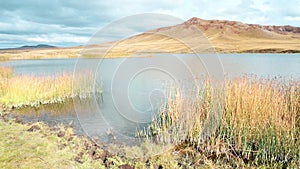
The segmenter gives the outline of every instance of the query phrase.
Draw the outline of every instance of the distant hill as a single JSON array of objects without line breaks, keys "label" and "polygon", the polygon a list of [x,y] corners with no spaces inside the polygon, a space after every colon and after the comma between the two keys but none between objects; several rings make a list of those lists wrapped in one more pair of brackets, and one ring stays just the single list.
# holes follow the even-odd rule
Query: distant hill
[{"label": "distant hill", "polygon": [[248,24],[234,21],[220,20],[206,20],[194,17],[183,23],[185,25],[193,25],[198,27],[209,39],[218,51],[227,53],[236,52],[259,52],[257,53],[269,52],[274,53],[272,52],[282,53],[287,52],[291,53],[300,52],[300,27],[295,27],[287,25],[285,26],[261,25],[255,24]]},{"label": "distant hill", "polygon": [[56,48],[56,46],[54,46],[43,44],[39,44],[37,45],[31,45],[33,46],[25,45],[20,47],[14,48],[10,48],[0,49],[1,50],[18,50],[33,49],[45,49],[52,48]]},{"label": "distant hill", "polygon": [[[194,17],[180,24],[172,26],[154,29],[126,39],[92,46],[83,46],[64,48],[58,48],[54,46],[47,45],[25,46],[7,50],[0,50],[0,58],[9,59],[51,58],[62,58],[79,57],[83,48],[87,57],[127,57],[137,53],[151,53],[155,52],[172,53],[212,52],[225,53],[300,53],[300,27],[287,26],[274,26],[268,25],[248,24],[234,21],[220,20],[206,20]],[[190,44],[193,48],[188,47]]]},{"label": "distant hill", "polygon": [[[114,47],[116,49],[116,53],[132,53],[138,51],[150,51],[154,49],[162,50],[167,52],[186,53],[193,52],[184,45],[176,39],[162,35],[175,35],[175,37],[179,37],[189,43],[198,43],[194,45],[200,47],[201,42],[197,37],[203,38],[204,43],[210,43],[213,49],[208,49],[210,45],[205,45],[201,48],[208,48],[206,49],[202,49],[210,52],[214,49],[218,52],[223,53],[243,53],[241,52],[250,53],[300,53],[300,27],[286,26],[276,26],[252,24],[247,24],[235,21],[219,20],[206,20],[194,17],[181,24],[168,27],[160,28],[143,33],[124,40],[120,41],[118,45]],[[194,29],[198,27],[198,31]],[[202,35],[198,35],[202,33]]]}]

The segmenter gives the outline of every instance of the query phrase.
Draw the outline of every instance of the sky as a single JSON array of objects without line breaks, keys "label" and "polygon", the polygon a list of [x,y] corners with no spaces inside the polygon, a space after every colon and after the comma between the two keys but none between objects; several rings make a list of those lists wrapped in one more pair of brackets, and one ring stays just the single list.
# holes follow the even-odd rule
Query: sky
[{"label": "sky", "polygon": [[158,13],[171,15],[182,19],[187,20],[193,17],[198,17],[204,19],[234,20],[246,23],[273,25],[290,25],[300,27],[300,0],[220,0],[146,0],[111,0],[109,1],[101,0],[5,0],[0,0],[0,48],[4,48],[17,47],[27,45],[48,44],[62,47],[84,45],[88,42],[92,35],[105,26],[119,19],[129,16],[144,13]]}]

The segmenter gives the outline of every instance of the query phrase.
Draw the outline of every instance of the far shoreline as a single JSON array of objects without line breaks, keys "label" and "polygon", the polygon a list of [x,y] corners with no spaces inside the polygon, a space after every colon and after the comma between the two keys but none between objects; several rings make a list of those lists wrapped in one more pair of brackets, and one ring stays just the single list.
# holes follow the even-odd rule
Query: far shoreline
[{"label": "far shoreline", "polygon": [[[29,49],[9,50],[11,49],[0,50],[0,62],[2,61],[17,60],[28,60],[51,59],[66,59],[71,58],[75,59],[78,58],[82,58],[80,52],[85,49],[81,47],[69,47],[65,48],[53,48],[49,49],[45,48],[41,49]],[[232,51],[234,52],[226,51],[222,51],[216,50],[216,52],[214,53],[213,52],[209,53],[204,53],[202,54],[221,54],[219,55],[226,54],[300,54],[300,49],[285,49],[287,50],[282,49],[278,49],[274,48],[275,49],[252,49],[244,51]],[[132,58],[134,57],[129,55],[132,55],[136,53],[132,53],[116,53],[115,56],[111,56],[115,54],[113,53],[109,54],[109,56],[101,57],[85,57],[83,58],[90,59],[105,59],[128,58]],[[161,53],[164,54],[194,54],[190,52],[167,52],[165,53]],[[138,57],[140,56],[133,56],[139,58]],[[147,53],[145,52],[145,54],[149,54]],[[150,54],[153,52],[149,53]],[[161,52],[156,52],[159,53]]]}]

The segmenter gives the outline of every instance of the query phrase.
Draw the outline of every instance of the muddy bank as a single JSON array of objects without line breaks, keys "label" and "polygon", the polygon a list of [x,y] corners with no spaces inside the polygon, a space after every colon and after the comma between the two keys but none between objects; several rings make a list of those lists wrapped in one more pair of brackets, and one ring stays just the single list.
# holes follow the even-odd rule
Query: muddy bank
[{"label": "muddy bank", "polygon": [[[128,157],[126,155],[123,151],[111,153],[107,149],[107,145],[101,144],[94,140],[85,136],[76,136],[71,127],[66,125],[58,124],[54,126],[48,126],[41,122],[28,123],[23,121],[17,116],[13,117],[7,112],[0,112],[0,130],[6,132],[4,133],[10,137],[1,137],[0,144],[3,145],[1,142],[11,142],[12,144],[6,147],[12,146],[15,149],[6,154],[7,158],[0,158],[0,167],[8,168],[16,166],[37,168],[40,167],[47,167],[54,168],[58,167],[69,168],[129,168],[178,168],[183,166],[208,166],[204,163],[200,164],[195,162],[196,158],[188,158],[187,154],[195,154],[196,150],[181,150],[177,147],[176,149],[164,152],[155,156],[146,157],[141,159]],[[36,161],[35,158],[24,159],[20,157],[15,158],[14,155],[21,152],[25,156],[36,156],[36,158],[44,160]],[[46,142],[47,146],[46,147],[50,146],[55,149],[47,153],[47,148],[38,146],[43,142]],[[57,156],[54,154],[60,154],[61,151],[63,156]],[[22,139],[18,137],[24,137],[23,143],[20,143]],[[42,152],[38,154],[34,154],[37,150]],[[63,162],[63,164],[57,164],[57,162]],[[24,147],[29,148],[24,150]],[[43,139],[47,138],[46,141]]]}]

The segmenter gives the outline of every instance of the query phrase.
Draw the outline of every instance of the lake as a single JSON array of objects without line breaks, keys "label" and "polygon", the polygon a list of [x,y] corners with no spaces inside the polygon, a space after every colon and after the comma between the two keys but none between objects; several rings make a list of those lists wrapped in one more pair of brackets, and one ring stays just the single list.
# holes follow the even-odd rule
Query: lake
[{"label": "lake", "polygon": [[34,75],[38,76],[51,75],[55,75],[64,72],[74,73],[74,79],[80,71],[91,70],[96,76],[95,85],[102,85],[102,100],[92,99],[85,100],[77,99],[72,100],[62,105],[44,105],[37,109],[30,109],[16,110],[20,113],[25,114],[22,118],[26,121],[44,121],[50,124],[61,123],[69,124],[73,120],[73,126],[78,134],[87,134],[91,136],[96,136],[101,137],[103,142],[111,142],[113,138],[121,142],[132,142],[136,130],[147,126],[160,109],[162,104],[166,104],[166,100],[170,84],[174,83],[180,86],[189,89],[196,85],[196,81],[208,75],[212,77],[222,78],[224,76],[231,78],[247,75],[253,75],[264,78],[300,79],[300,54],[232,54],[204,55],[198,56],[187,54],[174,54],[171,56],[167,54],[157,54],[157,56],[142,58],[95,59],[54,59],[32,60],[19,60],[4,62],[0,63],[2,65],[13,67],[16,75]]},{"label": "lake", "polygon": [[[278,76],[300,78],[300,54],[218,54],[222,63],[224,67],[224,73],[230,76],[239,76],[249,74],[265,77],[273,77]],[[65,72],[73,72],[77,59],[44,59],[42,60],[19,60],[4,62],[0,63],[0,65],[5,65],[10,66],[14,68],[16,74],[23,74],[46,75],[51,75],[56,73]],[[107,59],[112,61],[115,60],[124,60],[122,59]],[[96,63],[99,60],[95,59]],[[134,59],[139,59],[137,58],[131,58]]]}]

